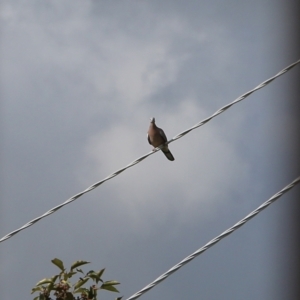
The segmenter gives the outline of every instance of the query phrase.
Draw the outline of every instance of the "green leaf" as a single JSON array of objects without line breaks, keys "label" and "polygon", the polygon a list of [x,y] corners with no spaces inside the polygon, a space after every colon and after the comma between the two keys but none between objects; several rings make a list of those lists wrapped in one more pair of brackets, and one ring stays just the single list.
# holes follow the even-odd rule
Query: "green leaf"
[{"label": "green leaf", "polygon": [[94,297],[94,290],[91,286],[88,293],[88,299],[93,299]]},{"label": "green leaf", "polygon": [[82,270],[80,269],[76,269],[76,271],[81,273],[84,274]]},{"label": "green leaf", "polygon": [[56,279],[60,276],[56,275],[52,277],[51,278],[52,282],[55,283]]},{"label": "green leaf", "polygon": [[79,288],[73,291],[75,292],[72,293],[86,293],[87,294],[89,290],[86,288]]},{"label": "green leaf", "polygon": [[103,280],[101,278],[102,274],[104,273],[105,269],[100,270],[97,274],[96,272],[96,279],[95,277],[96,281],[97,285],[100,280],[103,284]]},{"label": "green leaf", "polygon": [[107,285],[116,285],[121,284],[117,281],[116,281],[110,280],[112,281],[106,281],[102,284]]},{"label": "green leaf", "polygon": [[95,280],[98,278],[96,273],[90,273],[90,274],[85,277],[88,277],[92,279]]},{"label": "green leaf", "polygon": [[63,274],[64,276],[63,275],[64,279],[64,280],[68,280],[67,279],[72,277],[74,275],[78,273],[76,272],[68,272]]},{"label": "green leaf", "polygon": [[37,291],[42,291],[43,289],[44,288],[39,286],[37,287],[32,288],[31,293],[32,294]]},{"label": "green leaf", "polygon": [[100,279],[103,274],[105,270],[105,268],[101,270],[97,273],[97,274]]},{"label": "green leaf", "polygon": [[102,275],[105,270],[106,269],[103,269],[98,272],[93,271],[89,271],[86,275],[86,277],[88,277],[94,280],[98,284],[99,281],[103,282],[103,280],[101,278]]},{"label": "green leaf", "polygon": [[101,284],[103,285],[99,288],[102,289],[114,292],[119,292],[113,285],[109,285]]},{"label": "green leaf", "polygon": [[36,286],[39,286],[45,284],[54,282],[53,281],[53,279],[51,278],[47,278],[43,279],[36,284]]},{"label": "green leaf", "polygon": [[124,297],[122,296],[123,297],[119,297],[114,300],[120,300]]},{"label": "green leaf", "polygon": [[52,260],[50,261],[57,266],[61,271],[64,271],[65,269],[63,263],[60,259],[56,258],[55,258]]},{"label": "green leaf", "polygon": [[77,261],[72,264],[71,269],[72,270],[82,265],[90,263],[91,262],[85,261],[79,260],[81,261]]},{"label": "green leaf", "polygon": [[90,278],[87,278],[80,280],[74,285],[74,289],[77,289],[86,283],[89,279]]},{"label": "green leaf", "polygon": [[39,300],[40,296],[38,296],[33,299],[34,300]]},{"label": "green leaf", "polygon": [[47,287],[47,289],[49,293],[53,290],[54,290],[54,282],[51,282]]}]

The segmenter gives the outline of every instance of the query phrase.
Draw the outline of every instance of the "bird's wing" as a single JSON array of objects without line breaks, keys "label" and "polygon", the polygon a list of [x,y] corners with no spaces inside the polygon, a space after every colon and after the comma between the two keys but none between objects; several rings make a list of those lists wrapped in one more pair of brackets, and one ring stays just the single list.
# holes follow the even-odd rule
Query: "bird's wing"
[{"label": "bird's wing", "polygon": [[161,128],[158,128],[160,136],[164,139],[164,142],[167,142],[167,138],[164,132]]}]

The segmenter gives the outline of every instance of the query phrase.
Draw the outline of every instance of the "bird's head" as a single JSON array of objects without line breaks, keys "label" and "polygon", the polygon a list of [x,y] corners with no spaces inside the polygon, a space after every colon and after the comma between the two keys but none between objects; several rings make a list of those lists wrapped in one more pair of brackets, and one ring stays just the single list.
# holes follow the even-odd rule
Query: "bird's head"
[{"label": "bird's head", "polygon": [[153,117],[151,118],[150,119],[150,123],[154,123],[155,125],[155,118]]}]

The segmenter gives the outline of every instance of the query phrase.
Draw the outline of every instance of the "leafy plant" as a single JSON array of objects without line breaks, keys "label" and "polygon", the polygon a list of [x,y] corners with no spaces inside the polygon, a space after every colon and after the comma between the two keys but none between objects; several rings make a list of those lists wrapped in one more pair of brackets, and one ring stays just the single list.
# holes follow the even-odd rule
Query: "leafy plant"
[{"label": "leafy plant", "polygon": [[[56,258],[50,261],[55,265],[61,270],[60,273],[50,278],[45,278],[38,282],[34,288],[32,288],[31,294],[39,291],[39,296],[35,297],[34,300],[54,300],[50,297],[52,292],[56,300],[97,300],[97,291],[102,289],[113,292],[119,292],[114,285],[119,285],[119,282],[112,280],[104,282],[101,278],[105,270],[105,268],[97,272],[92,270],[84,274],[82,270],[77,268],[83,265],[90,263],[86,261],[77,261],[72,264],[69,271],[66,270],[63,263],[60,259]],[[79,273],[83,274],[75,284],[71,285],[70,278]],[[95,283],[88,288],[83,287],[90,279]],[[119,297],[114,300],[121,300],[123,297]],[[75,297],[74,294],[80,294],[80,296]]]}]

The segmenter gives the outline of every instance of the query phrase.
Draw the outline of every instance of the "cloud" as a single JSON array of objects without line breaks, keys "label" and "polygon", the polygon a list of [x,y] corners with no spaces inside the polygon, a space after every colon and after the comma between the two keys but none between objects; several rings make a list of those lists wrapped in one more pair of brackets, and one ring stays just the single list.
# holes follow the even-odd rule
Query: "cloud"
[{"label": "cloud", "polygon": [[[7,25],[5,33],[7,41],[4,50],[7,58],[4,69],[10,75],[5,79],[7,92],[17,93],[15,99],[25,99],[20,104],[11,106],[12,110],[23,117],[26,107],[31,103],[32,126],[24,126],[24,130],[44,135],[46,146],[58,144],[54,132],[59,132],[61,141],[77,134],[81,139],[74,152],[85,154],[79,160],[76,170],[79,182],[87,186],[125,165],[151,149],[146,138],[149,117],[155,116],[159,126],[163,127],[169,138],[194,124],[211,113],[207,109],[207,101],[199,101],[199,92],[196,87],[184,86],[181,82],[185,62],[194,63],[190,59],[195,52],[194,46],[204,46],[213,51],[213,65],[203,73],[194,72],[192,76],[212,72],[221,77],[233,58],[229,40],[225,42],[224,30],[217,25],[205,30],[194,30],[188,21],[177,14],[166,14],[163,19],[149,4],[139,4],[135,7],[122,6],[112,11],[113,17],[105,11],[95,12],[99,7],[88,2],[75,1],[72,9],[65,3],[54,1],[51,5],[41,4],[36,13],[28,7],[24,13],[18,5],[7,4],[4,15],[4,21]],[[230,143],[213,124],[207,128],[171,144],[176,160],[172,165],[159,153],[152,156],[137,169],[141,172],[145,167],[150,173],[135,173],[134,181],[129,175],[115,182],[119,189],[111,191],[119,202],[130,203],[128,210],[124,209],[128,216],[139,218],[140,214],[149,216],[149,222],[158,209],[163,216],[174,212],[184,221],[188,220],[187,215],[193,216],[197,206],[204,212],[203,205],[209,210],[225,194],[231,190],[230,184],[226,184],[219,170],[227,170],[227,177],[236,180],[245,176],[248,166],[237,153],[235,145]],[[176,92],[178,83],[185,95],[179,100],[170,96],[171,89]],[[18,37],[10,42],[7,38],[21,23],[22,27],[18,31]],[[135,18],[125,19],[116,17],[124,8],[128,16],[134,14]],[[130,194],[135,181],[139,183],[133,198]],[[161,201],[161,198],[175,199],[171,209],[168,201]],[[157,171],[156,159],[165,166]],[[240,116],[235,122],[238,128],[244,118]],[[163,91],[167,91],[168,96],[161,100]],[[221,54],[217,55],[219,48],[223,48]],[[11,66],[15,66],[15,72],[10,71]],[[173,104],[161,106],[169,101]],[[209,83],[213,90],[215,83]],[[13,85],[17,85],[18,89],[14,90]]]},{"label": "cloud", "polygon": [[[235,12],[227,5],[220,2],[128,1],[31,1],[15,0],[1,3],[1,95],[4,99],[1,109],[4,124],[2,182],[1,194],[6,201],[1,220],[1,231],[5,234],[63,201],[151,150],[146,138],[150,117],[154,116],[169,138],[192,126],[266,78],[263,73],[269,68],[278,71],[274,64],[284,66],[289,57],[270,55],[270,49],[281,48],[267,46],[264,41],[272,39],[268,29],[283,25],[275,20],[271,22],[273,11],[266,9],[262,19],[260,9],[252,10],[254,3],[235,5]],[[248,100],[234,107],[170,145],[176,162],[169,162],[162,153],[156,153],[54,214],[46,218],[2,244],[5,261],[11,262],[4,266],[3,297],[19,299],[38,280],[48,274],[45,270],[54,254],[72,261],[80,258],[102,263],[122,282],[122,294],[128,295],[224,229],[268,195],[272,186],[272,171],[280,182],[283,175],[279,161],[287,151],[277,136],[285,134],[284,143],[288,143],[291,138],[282,128],[293,130],[293,122],[288,113],[281,117],[270,109],[278,98],[276,93],[258,106],[255,101],[257,93]],[[269,242],[261,232],[261,227],[265,225],[273,232],[272,216],[257,218],[257,226],[245,226],[244,232],[233,235],[236,243],[243,243],[245,259],[241,254],[236,261],[235,244],[225,242],[208,253],[200,269],[196,263],[185,268],[164,285],[164,295],[159,288],[151,292],[151,298],[167,298],[171,291],[177,292],[188,276],[206,278],[190,285],[191,295],[206,294],[217,299],[219,295],[232,295],[232,286],[241,285],[240,294],[244,296],[248,285],[256,286],[264,281],[258,270],[269,268],[267,264],[255,265],[247,260],[253,249],[261,256],[270,257]],[[224,286],[224,272],[215,273],[221,262],[226,269],[240,274],[240,261],[248,268],[247,276],[228,277]],[[246,293],[249,299],[260,298],[265,288],[263,284],[256,289],[259,296]],[[269,144],[268,135],[275,139],[281,156]],[[24,270],[30,269],[32,264],[38,269],[24,279]],[[23,283],[17,290],[11,286],[11,278]],[[30,250],[34,247],[39,250],[39,258]],[[264,121],[265,117],[274,113],[277,117]],[[228,289],[215,289],[217,282]],[[248,243],[249,236],[259,242]],[[206,277],[207,270],[211,270],[210,278]],[[22,271],[13,275],[16,268]]]},{"label": "cloud", "polygon": [[[238,189],[233,187],[231,182],[245,182],[249,175],[249,165],[238,152],[237,148],[220,131],[212,122],[207,128],[200,128],[170,145],[176,161],[171,163],[159,152],[149,157],[144,161],[111,180],[108,186],[109,194],[116,206],[122,207],[121,211],[123,216],[125,215],[135,230],[142,232],[153,229],[173,215],[179,224],[196,221],[200,216],[205,218],[221,206],[228,204],[228,195],[233,193],[238,194]],[[151,150],[146,139],[146,132],[148,125],[146,112],[138,112],[142,115],[132,119],[129,123],[121,122],[103,130],[90,137],[85,146],[85,156],[81,166],[84,176],[78,171],[78,179],[85,184],[95,182],[95,178],[100,180],[117,170],[125,166],[135,159]],[[201,115],[208,115],[193,99],[186,99],[177,112],[164,115],[157,119],[158,126],[163,127],[169,138],[192,125],[191,120],[195,120]],[[155,216],[157,222],[153,228],[152,221]]]}]

